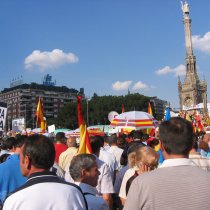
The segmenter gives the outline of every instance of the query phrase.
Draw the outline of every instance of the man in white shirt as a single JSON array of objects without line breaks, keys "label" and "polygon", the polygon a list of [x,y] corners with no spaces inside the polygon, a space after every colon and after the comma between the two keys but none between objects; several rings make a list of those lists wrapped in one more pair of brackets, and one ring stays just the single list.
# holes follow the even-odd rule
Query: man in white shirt
[{"label": "man in white shirt", "polygon": [[117,138],[116,134],[112,134],[109,139],[109,143],[110,147],[107,151],[111,153],[115,156],[118,166],[118,172],[121,168],[120,159],[123,152],[123,149],[119,148],[117,145]]},{"label": "man in white shirt", "polygon": [[92,150],[93,154],[96,156],[96,160],[100,173],[98,181],[98,184],[96,188],[98,190],[99,194],[101,194],[103,198],[109,206],[111,209],[112,207],[112,194],[114,193],[114,189],[112,181],[111,173],[107,164],[98,158],[100,153],[101,143],[101,142],[98,136],[92,136],[90,139],[90,143]]},{"label": "man in white shirt", "polygon": [[80,188],[76,185],[67,183],[58,178],[55,174],[48,170],[53,166],[55,155],[55,150],[53,142],[47,137],[42,135],[35,134],[28,137],[27,138],[24,144],[21,148],[20,157],[20,165],[21,171],[24,176],[28,177],[27,182],[19,188],[5,200],[3,210],[24,210],[28,209],[33,210],[41,209],[44,210],[51,209],[74,210],[82,210],[87,209],[87,205],[86,200]]},{"label": "man in white shirt", "polygon": [[70,169],[69,167],[71,177],[72,177],[76,185],[77,184],[82,190],[84,195],[85,195],[88,205],[88,209],[91,210],[109,210],[108,206],[105,202],[102,197],[97,197],[98,192],[97,192],[96,188],[100,172],[99,172],[95,156],[90,154],[80,154],[75,157],[71,162]]},{"label": "man in white shirt", "polygon": [[104,138],[100,136],[95,136],[96,139],[97,137],[97,141],[99,141],[101,145],[100,149],[99,158],[99,159],[107,164],[111,173],[112,181],[114,183],[116,176],[116,175],[118,171],[118,164],[116,159],[114,155],[111,153],[105,150],[103,146],[104,146]]}]

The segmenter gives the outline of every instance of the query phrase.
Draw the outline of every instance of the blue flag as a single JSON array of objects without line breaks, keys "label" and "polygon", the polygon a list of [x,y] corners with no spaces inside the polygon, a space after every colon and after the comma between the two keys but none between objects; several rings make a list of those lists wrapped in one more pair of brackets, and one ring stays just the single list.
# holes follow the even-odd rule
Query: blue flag
[{"label": "blue flag", "polygon": [[166,121],[170,120],[171,116],[170,113],[170,109],[168,108],[166,108],[166,109],[165,113],[166,111],[164,121]]}]

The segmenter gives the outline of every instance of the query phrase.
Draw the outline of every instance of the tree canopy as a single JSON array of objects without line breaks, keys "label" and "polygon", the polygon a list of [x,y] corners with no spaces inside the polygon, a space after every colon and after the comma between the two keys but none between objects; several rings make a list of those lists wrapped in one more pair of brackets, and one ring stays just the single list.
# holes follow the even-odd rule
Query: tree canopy
[{"label": "tree canopy", "polygon": [[[82,100],[82,107],[83,117],[85,121],[88,125],[109,124],[108,115],[111,111],[115,111],[120,114],[122,111],[122,104],[124,105],[125,111],[143,111],[147,112],[149,102],[151,98],[137,93],[135,94],[130,94],[123,96],[99,96],[95,93],[90,100],[86,99]],[[56,124],[56,127],[63,127],[67,128],[74,129],[78,128],[77,113],[77,102],[71,102],[64,107],[59,113],[57,118],[53,119],[50,119],[50,122]],[[153,113],[155,117],[154,109],[152,103]]]}]

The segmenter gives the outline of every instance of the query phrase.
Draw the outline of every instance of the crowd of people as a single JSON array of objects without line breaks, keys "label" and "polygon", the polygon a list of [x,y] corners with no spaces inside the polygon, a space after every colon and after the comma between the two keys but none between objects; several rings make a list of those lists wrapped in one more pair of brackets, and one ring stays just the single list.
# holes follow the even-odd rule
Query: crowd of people
[{"label": "crowd of people", "polygon": [[0,199],[1,209],[6,210],[24,210],[28,209],[33,210],[41,209],[52,210],[109,210],[118,210],[123,209],[127,210],[148,209],[188,209],[192,210],[203,209],[208,209],[210,205],[208,195],[210,192],[210,154],[209,150],[210,142],[210,128],[208,127],[202,132],[195,134],[191,123],[187,120],[180,117],[174,117],[167,121],[162,122],[156,130],[155,135],[151,136],[138,130],[133,131],[127,135],[112,134],[111,136],[90,136],[90,144],[93,154],[78,154],[78,144],[75,137],[66,138],[65,133],[59,132],[53,139],[40,134],[35,134],[28,136],[19,134],[1,139],[0,164]]}]

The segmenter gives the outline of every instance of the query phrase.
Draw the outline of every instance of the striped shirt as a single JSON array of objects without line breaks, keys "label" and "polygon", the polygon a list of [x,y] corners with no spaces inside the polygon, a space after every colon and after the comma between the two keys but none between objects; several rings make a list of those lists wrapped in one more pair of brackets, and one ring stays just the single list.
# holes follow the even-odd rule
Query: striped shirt
[{"label": "striped shirt", "polygon": [[210,191],[210,176],[209,172],[202,170],[196,166],[194,164],[191,160],[183,158],[179,159],[169,159],[164,161],[160,168],[150,172],[142,174],[136,178],[133,182],[129,191],[127,199],[123,210],[137,210],[141,209],[154,210],[165,210],[163,209],[177,210],[182,209],[187,210],[191,210],[210,209],[210,201],[209,197]]}]

